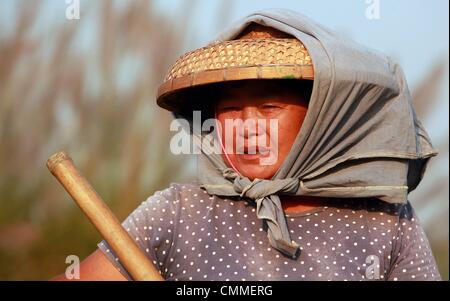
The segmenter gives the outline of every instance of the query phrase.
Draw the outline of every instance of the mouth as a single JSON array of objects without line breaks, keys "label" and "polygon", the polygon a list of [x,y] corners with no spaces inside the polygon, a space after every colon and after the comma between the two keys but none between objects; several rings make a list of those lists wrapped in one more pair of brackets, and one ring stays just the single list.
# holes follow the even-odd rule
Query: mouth
[{"label": "mouth", "polygon": [[261,146],[247,146],[240,148],[237,153],[237,156],[242,159],[249,161],[256,160],[262,158],[268,157],[270,154],[270,149],[266,147]]}]

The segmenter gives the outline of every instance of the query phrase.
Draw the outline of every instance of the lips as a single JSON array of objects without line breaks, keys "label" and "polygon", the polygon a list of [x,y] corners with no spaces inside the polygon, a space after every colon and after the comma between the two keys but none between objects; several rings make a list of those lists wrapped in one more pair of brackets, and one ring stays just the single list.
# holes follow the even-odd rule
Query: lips
[{"label": "lips", "polygon": [[264,146],[246,146],[238,149],[237,154],[238,157],[242,159],[250,161],[251,160],[255,160],[266,157],[270,155],[270,149]]},{"label": "lips", "polygon": [[264,146],[253,145],[249,145],[249,146],[238,147],[237,152],[237,154],[264,154],[271,151],[270,150],[270,149]]}]

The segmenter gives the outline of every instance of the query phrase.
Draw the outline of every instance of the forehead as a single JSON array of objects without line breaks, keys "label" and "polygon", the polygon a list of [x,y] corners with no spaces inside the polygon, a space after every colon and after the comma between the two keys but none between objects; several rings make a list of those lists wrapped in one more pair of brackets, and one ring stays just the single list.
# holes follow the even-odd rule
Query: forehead
[{"label": "forehead", "polygon": [[224,83],[218,86],[214,93],[214,104],[217,105],[226,101],[264,101],[269,100],[271,101],[278,100],[283,102],[308,104],[309,102],[312,89],[312,81],[309,81],[289,79],[290,80],[248,80]]},{"label": "forehead", "polygon": [[198,110],[202,112],[202,118],[212,118],[216,109],[218,104],[222,102],[226,99],[232,99],[240,101],[255,99],[263,99],[272,96],[288,96],[283,98],[287,101],[296,103],[300,102],[304,105],[308,106],[313,86],[313,81],[309,80],[283,79],[268,79],[258,79],[256,80],[249,80],[233,81],[211,84],[204,86],[186,90],[184,95],[189,100],[179,113],[183,116],[191,116],[193,111]]},{"label": "forehead", "polygon": [[236,96],[248,94],[257,95],[263,95],[267,93],[279,93],[284,92],[280,84],[272,82],[252,81],[238,81],[222,85],[219,87],[218,92],[223,96],[231,95],[232,96]]},{"label": "forehead", "polygon": [[300,81],[296,80],[244,80],[242,81],[228,82],[217,86],[216,95],[219,99],[230,97],[245,97],[249,96],[256,97],[271,96],[291,94],[297,94],[301,95],[305,93],[307,88],[302,85]]}]

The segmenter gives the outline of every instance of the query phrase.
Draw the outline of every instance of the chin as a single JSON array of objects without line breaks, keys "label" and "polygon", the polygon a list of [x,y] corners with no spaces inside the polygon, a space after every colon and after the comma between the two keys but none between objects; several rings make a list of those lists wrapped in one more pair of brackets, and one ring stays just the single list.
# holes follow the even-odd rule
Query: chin
[{"label": "chin", "polygon": [[237,165],[236,167],[242,175],[252,180],[257,179],[255,178],[262,179],[271,179],[275,173],[276,171],[273,167],[267,166],[258,166],[260,165],[252,167],[248,166],[246,166],[241,168]]}]

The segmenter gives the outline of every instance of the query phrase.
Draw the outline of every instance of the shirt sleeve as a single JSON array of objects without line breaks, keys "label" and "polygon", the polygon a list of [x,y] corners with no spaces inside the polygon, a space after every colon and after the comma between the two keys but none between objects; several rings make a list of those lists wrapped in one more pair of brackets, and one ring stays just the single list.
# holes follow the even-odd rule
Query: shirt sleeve
[{"label": "shirt sleeve", "polygon": [[[158,192],[148,198],[143,202],[123,221],[122,225],[131,237],[137,244],[147,257],[157,268],[162,276],[165,277],[167,272],[166,263],[171,246],[173,246],[173,227],[177,213],[176,203],[178,203],[176,186],[172,184],[169,188]],[[128,280],[132,280],[132,278],[108,243],[104,240],[97,244],[99,248],[114,265]]]},{"label": "shirt sleeve", "polygon": [[397,226],[397,233],[394,238],[392,256],[391,270],[387,280],[400,281],[410,281],[441,280],[441,279],[429,242],[414,210],[409,202],[399,207]]}]

